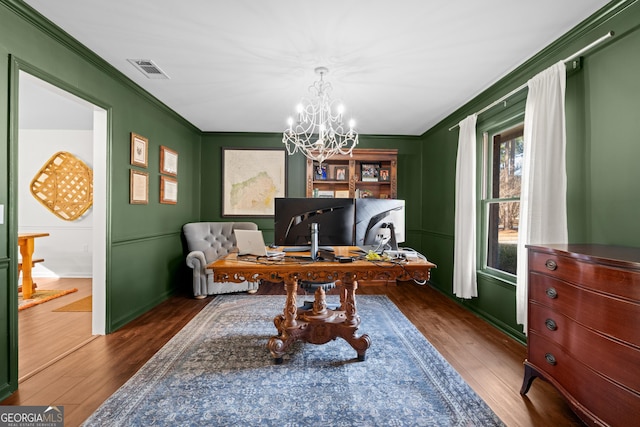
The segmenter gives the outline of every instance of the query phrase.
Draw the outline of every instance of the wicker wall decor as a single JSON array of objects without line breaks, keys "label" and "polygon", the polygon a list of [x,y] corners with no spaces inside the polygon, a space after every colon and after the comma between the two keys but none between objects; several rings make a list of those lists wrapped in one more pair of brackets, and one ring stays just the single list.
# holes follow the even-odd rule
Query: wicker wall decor
[{"label": "wicker wall decor", "polygon": [[91,206],[93,202],[93,173],[90,167],[70,153],[62,151],[53,155],[38,172],[31,182],[30,189],[33,196],[44,206],[56,216],[67,221],[72,221],[83,215]]}]

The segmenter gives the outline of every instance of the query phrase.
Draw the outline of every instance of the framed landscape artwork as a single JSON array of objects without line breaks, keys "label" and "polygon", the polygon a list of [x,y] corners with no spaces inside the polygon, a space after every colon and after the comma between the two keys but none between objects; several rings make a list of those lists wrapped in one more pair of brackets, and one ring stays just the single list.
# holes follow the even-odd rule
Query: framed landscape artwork
[{"label": "framed landscape artwork", "polygon": [[274,215],[274,198],[279,197],[286,197],[287,191],[287,157],[285,149],[226,148],[222,148],[222,216],[227,217],[233,216],[268,217]]}]

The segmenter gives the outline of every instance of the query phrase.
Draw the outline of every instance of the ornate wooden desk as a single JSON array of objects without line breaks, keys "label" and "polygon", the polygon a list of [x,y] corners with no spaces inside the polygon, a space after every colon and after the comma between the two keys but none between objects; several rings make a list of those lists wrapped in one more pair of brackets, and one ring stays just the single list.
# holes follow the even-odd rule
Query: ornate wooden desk
[{"label": "ornate wooden desk", "polygon": [[34,238],[49,236],[49,233],[19,233],[18,240],[19,249],[22,259],[22,289],[23,297],[25,300],[31,298],[33,291],[33,283],[32,274],[34,246]]},{"label": "ornate wooden desk", "polygon": [[[372,342],[367,334],[357,336],[356,332],[361,322],[357,312],[355,292],[357,288],[357,280],[383,279],[388,280],[415,280],[425,281],[429,279],[431,268],[436,268],[435,264],[425,260],[406,262],[395,262],[356,260],[352,262],[342,263],[334,261],[313,261],[308,258],[295,257],[295,253],[280,260],[242,256],[233,253],[212,263],[208,267],[214,270],[214,280],[235,282],[265,280],[272,282],[284,282],[287,295],[283,313],[274,317],[274,323],[279,335],[271,337],[267,345],[277,364],[282,363],[282,357],[292,343],[299,340],[315,344],[323,344],[340,337],[347,341],[357,352],[358,360],[363,361],[367,350]],[[333,311],[326,307],[324,290],[320,287],[316,290],[314,303],[312,309],[297,308],[296,298],[299,281],[320,282],[330,282],[337,281],[340,288],[340,307]],[[336,247],[334,255],[351,256],[352,247]]]}]

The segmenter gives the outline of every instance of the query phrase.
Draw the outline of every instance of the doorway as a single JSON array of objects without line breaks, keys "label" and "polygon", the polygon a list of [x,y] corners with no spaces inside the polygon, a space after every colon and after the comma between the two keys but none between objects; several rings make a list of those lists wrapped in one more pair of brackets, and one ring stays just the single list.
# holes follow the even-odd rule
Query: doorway
[{"label": "doorway", "polygon": [[[67,317],[53,333],[72,337],[67,348],[63,350],[44,345],[46,356],[27,368],[20,364],[18,376],[21,380],[41,370],[97,335],[105,334],[106,316],[106,229],[107,111],[83,98],[47,81],[47,77],[20,70],[18,74],[18,178],[18,233],[43,232],[49,235],[36,241],[34,256],[44,260],[34,266],[34,280],[45,288],[56,287],[74,288],[74,282],[81,291],[67,294],[55,303],[49,302],[24,310],[18,316],[20,352],[25,352],[31,343],[23,342],[22,318],[31,332],[50,326],[52,316],[76,316],[71,322]],[[58,152],[68,152],[93,170],[93,205],[76,220],[66,221],[57,216],[30,193],[31,181]],[[62,299],[72,302],[74,293],[80,296],[92,295],[91,312],[79,317],[78,313],[52,312],[62,305]],[[72,328],[79,322],[84,322],[81,336]],[[32,341],[40,341],[37,337],[47,335],[42,332],[30,336]],[[19,362],[23,359],[19,353]]]}]

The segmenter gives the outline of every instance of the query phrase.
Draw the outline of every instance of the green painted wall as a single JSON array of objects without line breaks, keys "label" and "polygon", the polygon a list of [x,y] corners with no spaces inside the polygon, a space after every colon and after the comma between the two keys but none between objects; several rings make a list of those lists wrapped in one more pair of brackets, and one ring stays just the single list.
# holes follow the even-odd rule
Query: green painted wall
[{"label": "green painted wall", "polygon": [[[108,110],[109,118],[108,156],[104,159],[108,169],[107,285],[107,332],[113,331],[165,299],[180,286],[189,286],[179,280],[184,258],[180,235],[181,225],[200,218],[200,131],[136,86],[117,71],[20,2],[12,0],[0,0],[0,115],[0,204],[5,205],[5,221],[0,226],[0,356],[0,400],[17,388],[17,209],[17,140],[13,137],[17,108],[17,69],[24,69]],[[129,205],[130,132],[135,132],[149,138],[148,167],[142,170],[149,173],[149,203],[145,205]],[[159,145],[168,146],[179,153],[179,204],[162,206],[159,201]]]},{"label": "green painted wall", "polygon": [[[567,57],[613,29],[615,36],[585,55],[582,69],[568,75],[566,97],[567,133],[568,220],[570,241],[640,246],[640,198],[638,194],[640,171],[636,164],[640,154],[640,55],[640,5],[636,0],[612,3],[464,106],[423,135],[423,250],[438,266],[431,279],[441,291],[452,297],[454,209],[455,168],[458,132],[447,130],[468,115],[474,113],[509,92],[552,64]],[[457,301],[521,341],[526,341],[521,326],[515,323],[515,285],[484,274],[478,274],[479,298]],[[521,104],[521,111],[526,90],[509,100],[506,107],[499,105],[478,117],[478,131],[511,117]],[[429,205],[438,206],[437,210],[429,209]]]},{"label": "green painted wall", "polygon": [[[202,156],[201,161],[202,179],[201,196],[202,204],[201,217],[205,220],[217,221],[228,219],[221,216],[222,196],[219,191],[222,181],[222,148],[283,148],[282,134],[268,133],[204,133],[202,140]],[[415,246],[419,245],[421,196],[420,185],[422,172],[421,159],[421,144],[418,137],[360,135],[358,148],[398,148],[398,198],[406,199],[407,223],[406,246]],[[287,158],[287,197],[305,197],[306,159],[298,153]],[[244,217],[232,220],[255,222],[264,234],[266,242],[273,241],[274,218]]]},{"label": "green painted wall", "polygon": [[640,169],[638,165],[640,152],[640,5],[636,5],[634,12],[635,20],[620,20],[618,35],[609,48],[600,50],[585,60],[585,119],[584,139],[586,186],[585,204],[590,216],[586,222],[586,237],[593,242],[640,246]]}]

